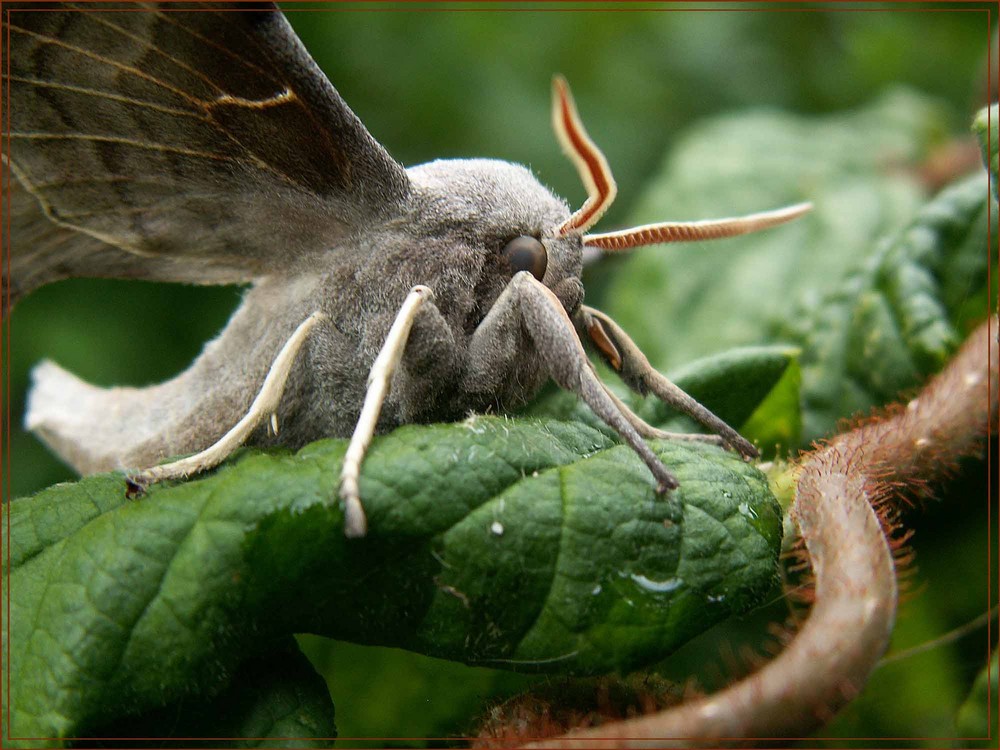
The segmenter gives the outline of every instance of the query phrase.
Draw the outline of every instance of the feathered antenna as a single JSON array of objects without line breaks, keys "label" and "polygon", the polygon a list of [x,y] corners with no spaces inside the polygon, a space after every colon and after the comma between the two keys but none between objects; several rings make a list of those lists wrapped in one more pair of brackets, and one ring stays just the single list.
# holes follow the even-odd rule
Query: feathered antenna
[{"label": "feathered antenna", "polygon": [[567,83],[563,77],[557,75],[553,79],[553,107],[552,111],[553,125],[562,149],[574,163],[588,193],[588,197],[582,207],[571,215],[556,231],[561,237],[575,233],[581,234],[594,225],[611,205],[617,193],[617,187],[606,159],[600,150],[589,137],[579,117]]},{"label": "feathered antenna", "polygon": [[621,251],[648,245],[681,241],[695,241],[725,238],[754,232],[787,222],[811,210],[813,204],[805,202],[775,210],[728,218],[687,222],[668,222],[649,224],[609,233],[584,235],[583,242],[585,246],[601,248],[606,251]]},{"label": "feathered antenna", "polygon": [[[618,190],[606,158],[588,135],[579,117],[567,83],[560,75],[553,78],[553,125],[561,146],[577,168],[588,194],[584,205],[571,215],[557,230],[559,236],[582,234],[595,225],[613,202]],[[585,246],[616,252],[648,245],[681,241],[694,241],[725,238],[754,232],[791,221],[812,209],[812,203],[805,202],[774,210],[737,217],[686,222],[662,222],[601,234],[583,234],[582,241]]]}]

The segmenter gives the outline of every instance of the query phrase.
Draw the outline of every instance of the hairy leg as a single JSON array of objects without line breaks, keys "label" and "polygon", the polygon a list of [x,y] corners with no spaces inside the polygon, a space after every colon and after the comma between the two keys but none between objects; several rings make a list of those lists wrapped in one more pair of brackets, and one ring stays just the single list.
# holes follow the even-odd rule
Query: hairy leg
[{"label": "hairy leg", "polygon": [[432,304],[433,291],[425,286],[415,286],[405,299],[371,368],[368,378],[368,386],[361,412],[344,458],[340,480],[340,496],[344,503],[345,521],[345,536],[353,538],[365,536],[367,529],[367,519],[360,499],[359,482],[361,463],[372,440],[383,404],[389,391],[393,376],[403,356],[410,332],[419,312],[423,306]]},{"label": "hairy leg", "polygon": [[499,364],[520,342],[522,329],[527,331],[546,370],[558,385],[580,396],[599,417],[619,433],[647,465],[657,481],[657,491],[661,492],[678,487],[677,480],[643,441],[639,430],[652,429],[614,398],[596,376],[570,319],[556,295],[527,272],[517,273],[473,335],[468,362],[470,377],[485,377],[488,373],[502,370]]},{"label": "hairy leg", "polygon": [[[745,458],[755,458],[759,455],[755,447],[730,426],[652,367],[643,353],[625,332],[607,315],[593,308],[582,305],[574,317],[577,329],[588,336],[596,348],[627,385],[642,395],[651,393],[670,406],[691,417],[720,437],[728,445]],[[675,439],[699,440],[707,437],[707,442],[715,442],[714,436],[680,435],[674,433],[663,433]]]},{"label": "hairy leg", "polygon": [[215,443],[197,454],[166,464],[151,467],[128,477],[129,490],[133,495],[152,483],[164,480],[182,478],[213,468],[224,460],[243,444],[264,419],[269,419],[272,430],[277,433],[278,427],[276,413],[289,374],[296,357],[313,327],[325,317],[321,312],[314,312],[299,325],[275,358],[261,388],[246,414],[224,435]]}]

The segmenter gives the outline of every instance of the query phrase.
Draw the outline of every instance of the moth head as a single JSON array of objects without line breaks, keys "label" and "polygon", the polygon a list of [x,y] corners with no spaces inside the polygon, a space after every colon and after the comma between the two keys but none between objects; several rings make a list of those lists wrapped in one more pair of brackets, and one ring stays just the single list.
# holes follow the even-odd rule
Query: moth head
[{"label": "moth head", "polygon": [[[420,237],[445,239],[453,252],[451,267],[462,267],[476,278],[476,296],[485,311],[516,273],[526,271],[553,289],[571,314],[582,300],[581,274],[585,247],[617,252],[650,244],[722,238],[747,233],[788,221],[811,209],[809,204],[799,204],[778,210],[734,218],[705,221],[657,223],[604,234],[588,233],[612,204],[618,190],[605,156],[586,133],[565,79],[557,76],[553,80],[552,122],[560,144],[577,169],[589,197],[576,212],[545,188],[527,168],[506,161],[483,159],[433,161],[407,170],[413,190],[412,212],[404,218],[406,227]],[[471,255],[478,260],[475,270],[467,264]]]},{"label": "moth head", "polygon": [[[527,271],[551,288],[568,278],[579,278],[582,268],[582,246],[579,238],[560,235],[558,229],[570,215],[569,207],[538,181],[528,168],[505,161],[488,159],[448,159],[423,164],[407,170],[413,190],[413,210],[405,219],[405,226],[420,236],[444,241],[437,246],[449,255],[449,268],[465,267],[468,275],[475,277],[476,296],[485,311],[517,272]],[[563,302],[572,309],[579,300],[567,297]]]}]

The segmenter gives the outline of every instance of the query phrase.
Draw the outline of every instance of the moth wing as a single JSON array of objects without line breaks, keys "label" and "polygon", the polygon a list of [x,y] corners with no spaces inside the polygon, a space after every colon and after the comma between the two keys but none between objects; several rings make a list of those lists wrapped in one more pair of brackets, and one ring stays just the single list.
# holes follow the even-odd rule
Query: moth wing
[{"label": "moth wing", "polygon": [[247,281],[247,267],[241,267],[222,257],[200,256],[195,258],[173,255],[147,256],[126,251],[78,231],[60,226],[47,218],[38,201],[14,179],[6,192],[4,209],[10,212],[11,258],[0,270],[13,305],[32,290],[45,284],[72,276],[133,278],[206,284],[238,283]]},{"label": "moth wing", "polygon": [[4,3],[3,32],[9,35],[10,136],[2,154],[19,186],[11,191],[11,290],[22,295],[42,283],[69,276],[113,276],[199,283],[231,283],[304,266],[342,237],[377,218],[392,216],[410,190],[405,171],[373,138],[316,65],[273,3],[245,3],[240,11],[187,4],[16,5]]}]

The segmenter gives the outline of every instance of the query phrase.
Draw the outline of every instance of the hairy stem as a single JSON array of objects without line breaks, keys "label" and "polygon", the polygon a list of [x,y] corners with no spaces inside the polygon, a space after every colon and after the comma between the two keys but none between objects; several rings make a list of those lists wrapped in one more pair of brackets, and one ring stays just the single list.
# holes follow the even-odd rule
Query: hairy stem
[{"label": "hairy stem", "polygon": [[899,490],[910,491],[942,477],[960,457],[976,452],[996,419],[997,364],[996,317],[981,325],[943,372],[931,380],[916,399],[833,439],[804,460],[790,515],[798,525],[815,574],[815,603],[806,622],[781,654],[757,672],[719,692],[664,711],[534,743],[531,747],[629,748],[716,745],[727,739],[801,737],[824,723],[861,690],[888,644],[895,614],[897,589],[892,553],[871,503]]}]

